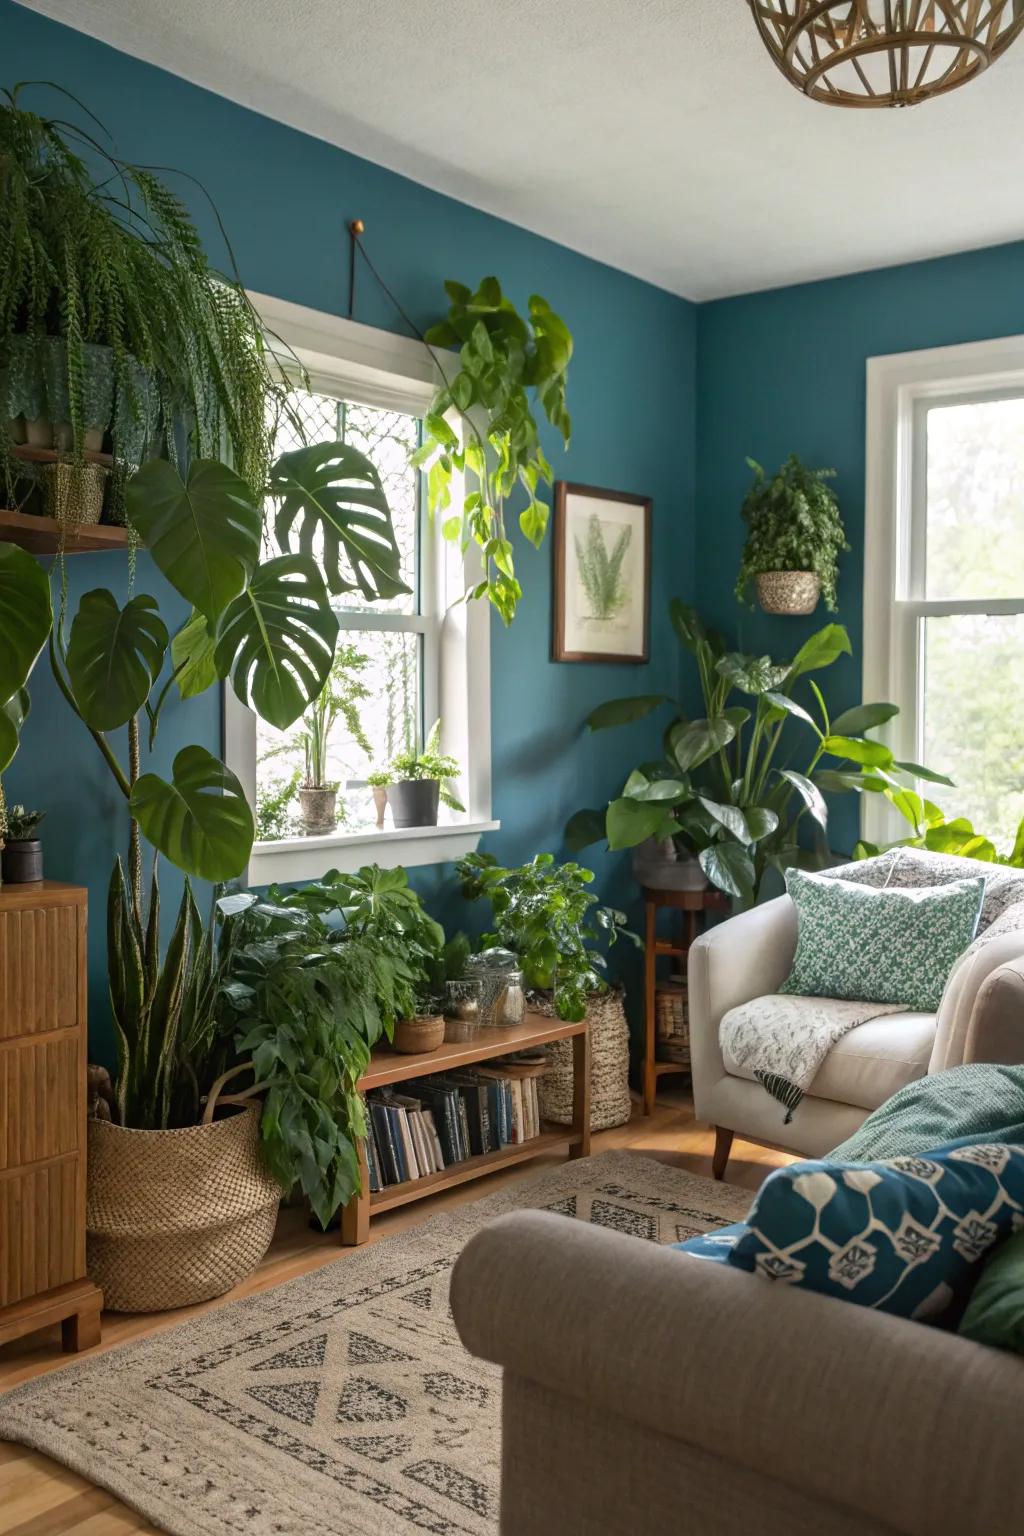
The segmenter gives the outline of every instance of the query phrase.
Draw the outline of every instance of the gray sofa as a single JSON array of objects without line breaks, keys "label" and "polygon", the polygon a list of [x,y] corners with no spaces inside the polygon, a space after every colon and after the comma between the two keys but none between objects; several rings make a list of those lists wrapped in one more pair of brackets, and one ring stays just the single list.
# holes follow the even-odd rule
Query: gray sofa
[{"label": "gray sofa", "polygon": [[[1024,1529],[1024,1360],[925,1326],[801,1291],[560,1216],[528,1211],[499,1219],[471,1239],[454,1269],[451,1306],[467,1349],[504,1367],[502,1536],[925,1536],[1012,1536]],[[1020,1062],[1024,1057],[1024,957],[994,968],[977,989],[963,1046],[963,1059]]]}]

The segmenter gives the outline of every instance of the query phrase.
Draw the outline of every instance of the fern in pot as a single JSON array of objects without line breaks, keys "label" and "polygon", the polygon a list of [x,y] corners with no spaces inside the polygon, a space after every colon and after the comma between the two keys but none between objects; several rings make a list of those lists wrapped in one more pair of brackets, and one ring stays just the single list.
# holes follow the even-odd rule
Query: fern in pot
[{"label": "fern in pot", "polygon": [[833,469],[808,469],[793,453],[770,479],[760,464],[751,459],[746,460],[755,477],[743,504],[742,515],[748,527],[735,593],[741,602],[747,601],[751,581],[764,611],[775,614],[803,615],[813,612],[821,596],[830,612],[837,609],[838,554],[849,548],[837,499],[828,482],[836,475]]},{"label": "fern in pot", "polygon": [[439,803],[459,812],[466,810],[455,793],[453,781],[460,771],[455,757],[440,751],[441,721],[437,719],[429,733],[422,751],[410,750],[400,753],[393,759],[388,772],[387,801],[391,808],[394,826],[400,828],[437,825]]}]

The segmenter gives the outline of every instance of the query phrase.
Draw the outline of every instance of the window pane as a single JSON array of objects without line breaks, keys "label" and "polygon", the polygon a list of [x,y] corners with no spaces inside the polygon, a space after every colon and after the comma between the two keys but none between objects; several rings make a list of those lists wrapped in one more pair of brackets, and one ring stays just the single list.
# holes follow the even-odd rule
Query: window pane
[{"label": "window pane", "polygon": [[[288,404],[301,423],[307,443],[341,440],[364,452],[378,470],[388,501],[401,557],[401,577],[412,593],[372,604],[373,612],[417,613],[417,543],[420,473],[409,465],[409,455],[420,443],[420,421],[414,416],[365,404],[340,400],[328,395],[297,390],[289,392]],[[276,431],[274,448],[276,456],[303,445],[303,437],[287,414],[282,414]],[[367,607],[361,593],[355,590],[334,600],[338,609],[359,610]]]},{"label": "window pane", "polygon": [[968,816],[978,831],[992,838],[1002,853],[1012,847],[1017,826],[1024,813],[1024,735],[1016,702],[1024,693],[1024,615],[961,615],[928,618],[924,624],[924,763],[954,778],[956,789],[936,788],[931,793],[947,814]]},{"label": "window pane", "polygon": [[[349,710],[340,709],[328,736],[326,779],[339,784],[338,801],[339,830],[353,831],[373,826],[376,818],[369,787],[349,787],[350,780],[364,780],[373,765],[385,765],[395,753],[415,743],[420,711],[421,637],[409,632],[343,630],[339,640],[341,666],[337,666],[332,695],[347,701]],[[259,719],[257,785],[258,836],[263,840],[301,835],[297,789],[305,768],[302,720],[288,732],[280,732]],[[365,665],[345,666],[349,647],[365,658]],[[356,727],[362,730],[365,746],[357,740]]]},{"label": "window pane", "polygon": [[930,599],[1024,597],[1024,397],[930,408],[927,414],[927,520],[925,596]]}]

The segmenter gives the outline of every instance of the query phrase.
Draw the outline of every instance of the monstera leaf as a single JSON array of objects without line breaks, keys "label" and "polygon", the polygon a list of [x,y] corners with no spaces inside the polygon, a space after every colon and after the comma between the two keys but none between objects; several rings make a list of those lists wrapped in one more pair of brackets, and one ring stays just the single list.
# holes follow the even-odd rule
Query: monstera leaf
[{"label": "monstera leaf", "polygon": [[331,667],[339,624],[330,606],[327,590],[313,559],[302,554],[275,558],[258,567],[247,589],[229,606],[219,626],[215,654],[216,669],[221,677],[229,677],[237,698],[278,729],[287,729],[322,691]]},{"label": "monstera leaf", "polygon": [[227,466],[214,460],[193,460],[184,482],[175,467],[166,460],[151,460],[129,480],[125,497],[128,518],[146,545],[162,573],[181,594],[212,623],[216,623],[229,603],[243,588],[259,560],[263,516],[245,482]]},{"label": "monstera leaf", "polygon": [[392,598],[410,591],[400,576],[400,555],[385,494],[376,468],[361,452],[341,442],[325,442],[283,453],[271,469],[269,492],[281,502],[274,523],[279,546],[314,558],[322,565],[330,592],[335,595],[359,589],[367,601]]},{"label": "monstera leaf", "polygon": [[179,694],[183,700],[200,695],[216,682],[218,676],[214,659],[216,642],[205,616],[196,609],[175,634],[171,642],[171,653]]},{"label": "monstera leaf", "polygon": [[0,773],[6,770],[16,753],[19,744],[20,732],[29,711],[30,703],[28,691],[22,687],[0,709]]},{"label": "monstera leaf", "polygon": [[143,707],[162,666],[169,636],[152,597],[141,593],[121,607],[107,589],[96,589],[84,594],[72,625],[67,657],[68,673],[77,706],[86,724],[95,731],[110,731],[126,723]]},{"label": "monstera leaf", "polygon": [[240,876],[248,861],[254,838],[254,820],[238,778],[221,762],[200,746],[190,745],[175,756],[170,783],[151,772],[137,779],[130,796],[129,809],[145,837],[178,868],[190,875],[218,883]]},{"label": "monstera leaf", "polygon": [[0,701],[10,700],[24,685],[50,632],[52,617],[49,582],[37,560],[25,550],[5,542],[0,544]]}]

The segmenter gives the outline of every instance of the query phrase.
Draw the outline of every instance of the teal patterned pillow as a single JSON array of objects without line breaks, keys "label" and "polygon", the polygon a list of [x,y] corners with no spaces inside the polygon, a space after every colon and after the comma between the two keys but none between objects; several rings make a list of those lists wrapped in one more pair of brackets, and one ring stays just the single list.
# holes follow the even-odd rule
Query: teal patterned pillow
[{"label": "teal patterned pillow", "polygon": [[937,1010],[950,970],[974,939],[985,891],[984,876],[959,880],[941,886],[879,889],[791,869],[786,874],[787,889],[797,908],[798,938],[793,967],[780,992],[800,995],[901,1004],[908,1009],[929,1012]]}]

